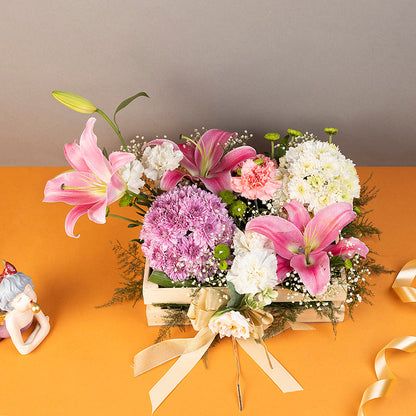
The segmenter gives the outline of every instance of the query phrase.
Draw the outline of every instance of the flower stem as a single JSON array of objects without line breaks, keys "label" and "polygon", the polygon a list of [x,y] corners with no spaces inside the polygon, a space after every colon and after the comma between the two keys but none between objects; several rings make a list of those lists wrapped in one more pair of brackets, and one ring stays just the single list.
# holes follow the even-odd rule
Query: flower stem
[{"label": "flower stem", "polygon": [[157,193],[153,190],[155,189],[152,189],[146,182],[144,186],[155,196],[157,196]]},{"label": "flower stem", "polygon": [[105,120],[106,120],[116,133],[118,136],[125,151],[127,151],[127,146],[119,130],[114,124],[108,116],[101,110],[97,108],[96,111],[98,114],[102,115]]},{"label": "flower stem", "polygon": [[146,211],[141,208],[138,204],[134,203],[135,208],[139,211],[141,215],[145,215],[146,213]]},{"label": "flower stem", "polygon": [[139,225],[143,225],[138,221],[134,220],[118,215],[109,213],[108,216],[109,216],[120,219],[125,220],[129,222],[134,223]]},{"label": "flower stem", "polygon": [[233,349],[236,363],[237,373],[236,385],[238,398],[239,410],[242,411],[243,409],[242,399],[240,383],[240,368],[238,354],[236,341],[234,336],[232,336]]}]

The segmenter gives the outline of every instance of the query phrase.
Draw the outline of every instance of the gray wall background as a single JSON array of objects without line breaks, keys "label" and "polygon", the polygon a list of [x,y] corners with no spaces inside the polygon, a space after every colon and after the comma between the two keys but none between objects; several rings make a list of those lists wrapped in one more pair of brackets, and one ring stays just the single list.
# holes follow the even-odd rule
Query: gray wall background
[{"label": "gray wall background", "polygon": [[[55,101],[49,93],[54,89],[70,91],[86,97],[110,115],[121,100],[140,91],[146,91],[152,99],[139,99],[120,113],[119,123],[126,139],[142,134],[150,139],[163,134],[176,139],[180,133],[189,134],[195,128],[203,126],[231,131],[248,130],[255,134],[257,147],[262,148],[262,136],[269,131],[284,132],[288,127],[320,134],[325,126],[337,127],[341,130],[336,140],[343,152],[359,165],[415,165],[416,143],[414,130],[416,99],[415,73],[416,5],[415,0],[259,0],[255,1],[139,0],[100,1],[74,0],[22,0],[1,1],[0,28],[1,43],[0,166],[65,166],[62,145],[79,137],[88,116],[73,112]],[[96,131],[100,144],[113,151],[118,148],[117,138],[98,115]]]}]

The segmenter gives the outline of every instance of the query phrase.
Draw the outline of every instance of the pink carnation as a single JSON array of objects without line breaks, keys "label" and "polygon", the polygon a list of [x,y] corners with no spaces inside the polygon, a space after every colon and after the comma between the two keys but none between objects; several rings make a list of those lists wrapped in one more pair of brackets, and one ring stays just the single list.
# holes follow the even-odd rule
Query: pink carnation
[{"label": "pink carnation", "polygon": [[236,177],[232,177],[232,187],[233,191],[241,193],[245,197],[249,199],[258,199],[265,201],[272,199],[275,191],[281,187],[281,181],[275,180],[276,174],[277,163],[264,155],[257,155],[257,158],[263,158],[263,163],[259,165],[255,163],[253,159],[248,159],[241,163],[241,176]]}]

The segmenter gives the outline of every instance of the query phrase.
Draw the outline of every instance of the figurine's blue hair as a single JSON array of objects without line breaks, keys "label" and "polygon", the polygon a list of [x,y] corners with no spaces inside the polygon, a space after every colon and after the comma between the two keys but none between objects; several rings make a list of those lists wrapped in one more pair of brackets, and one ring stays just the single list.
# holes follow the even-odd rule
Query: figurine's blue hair
[{"label": "figurine's blue hair", "polygon": [[14,309],[10,306],[10,301],[14,299],[17,295],[23,292],[25,288],[28,284],[34,289],[33,283],[31,278],[20,272],[18,272],[4,278],[0,283],[0,309],[8,312]]}]

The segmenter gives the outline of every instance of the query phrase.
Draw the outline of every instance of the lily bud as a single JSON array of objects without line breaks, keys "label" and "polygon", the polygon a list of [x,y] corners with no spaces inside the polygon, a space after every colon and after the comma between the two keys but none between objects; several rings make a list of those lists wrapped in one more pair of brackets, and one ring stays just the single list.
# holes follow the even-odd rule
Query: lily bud
[{"label": "lily bud", "polygon": [[90,101],[83,97],[73,93],[62,91],[53,91],[52,94],[55,99],[66,106],[75,111],[86,114],[90,114],[94,113],[97,109]]}]

